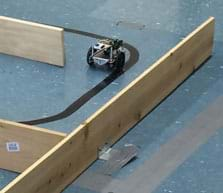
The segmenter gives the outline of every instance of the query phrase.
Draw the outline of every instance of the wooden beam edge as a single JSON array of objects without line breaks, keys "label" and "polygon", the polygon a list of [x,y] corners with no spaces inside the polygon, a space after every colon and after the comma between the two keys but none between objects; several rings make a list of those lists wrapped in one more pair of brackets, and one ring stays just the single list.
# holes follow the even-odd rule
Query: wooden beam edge
[{"label": "wooden beam edge", "polygon": [[[60,58],[61,59],[57,61],[53,61],[52,58],[46,60],[42,55],[42,58],[39,57],[41,56],[26,56],[23,54],[8,53],[2,52],[1,53],[8,55],[24,58],[29,60],[38,61],[42,63],[44,63],[52,65],[59,67],[64,67],[65,65],[66,59],[65,55],[64,36],[64,28],[43,24],[35,22],[18,19],[0,15],[0,21],[5,22],[3,23],[12,22],[19,24],[23,24],[25,26],[29,26],[31,27],[43,29],[56,32],[61,35],[60,36],[60,37],[58,36],[60,44],[59,46],[61,46],[61,53],[59,54]],[[56,57],[56,56],[57,55],[53,56]]]},{"label": "wooden beam edge", "polygon": [[54,30],[59,32],[63,32],[65,30],[62,28],[53,26],[42,24],[35,22],[28,21],[14,18],[9,17],[5,16],[0,16],[0,19],[6,21],[10,21],[22,24],[31,25],[35,27],[39,27],[47,29]]},{"label": "wooden beam edge", "polygon": [[26,129],[44,133],[56,135],[63,137],[65,137],[68,135],[62,132],[55,131],[44,128],[39,128],[41,127],[29,125],[16,122],[2,119],[0,119],[0,127],[3,127],[5,125],[13,126],[18,128],[19,129]]},{"label": "wooden beam edge", "polygon": [[[11,192],[10,190],[20,182],[22,181],[24,177],[26,177],[29,173],[33,172],[36,168],[37,167],[44,163],[44,161],[45,161],[58,150],[65,145],[71,141],[73,137],[77,135],[90,123],[100,114],[103,114],[104,111],[124,94],[129,90],[136,85],[136,83],[142,80],[144,76],[146,76],[152,71],[162,62],[168,57],[172,54],[172,52],[176,50],[182,46],[189,40],[197,33],[201,30],[207,25],[211,23],[214,23],[214,18],[211,18],[208,20],[199,27],[182,41],[175,47],[168,52],[167,54],[162,57],[151,67],[143,73],[125,88],[121,91],[107,103],[89,118],[81,125],[69,135],[62,141],[59,143],[41,158],[24,172],[13,181],[1,191],[0,192],[1,193],[8,193],[15,192],[14,188]],[[55,188],[55,192],[60,192],[59,190]],[[85,168],[81,168],[82,172],[86,167],[85,166]],[[23,192],[19,192],[17,193],[21,193]],[[41,192],[44,193],[46,192]]]},{"label": "wooden beam edge", "polygon": [[[31,126],[10,121],[0,119],[0,168],[3,169],[12,171],[20,173],[22,172],[35,162],[46,153],[53,147],[67,136],[65,133],[59,132],[33,126]],[[7,149],[7,143],[16,143],[19,149],[13,153]]]},{"label": "wooden beam edge", "polygon": [[158,66],[162,62],[178,49],[181,47],[197,33],[198,33],[207,25],[211,23],[213,23],[214,25],[215,19],[214,17],[210,17],[208,20],[203,23],[180,42],[173,48],[169,51],[163,56],[159,59],[150,67],[146,70],[134,80],[126,87],[122,90],[109,101],[104,105],[96,112],[83,123],[84,124],[86,124],[92,121],[98,114],[103,112],[109,106],[115,101],[117,100],[124,94],[141,80]]}]

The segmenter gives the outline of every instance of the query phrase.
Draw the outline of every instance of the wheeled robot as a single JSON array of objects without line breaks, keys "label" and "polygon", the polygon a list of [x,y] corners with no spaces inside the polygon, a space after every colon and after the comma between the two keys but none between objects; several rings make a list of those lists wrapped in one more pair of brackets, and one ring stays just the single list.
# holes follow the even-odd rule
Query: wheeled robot
[{"label": "wheeled robot", "polygon": [[92,46],[88,49],[87,58],[87,63],[92,67],[106,66],[110,69],[115,70],[122,71],[125,64],[125,50],[123,47],[123,42],[122,40],[114,39],[116,40],[108,39],[101,39],[103,40],[99,40],[94,46]]}]

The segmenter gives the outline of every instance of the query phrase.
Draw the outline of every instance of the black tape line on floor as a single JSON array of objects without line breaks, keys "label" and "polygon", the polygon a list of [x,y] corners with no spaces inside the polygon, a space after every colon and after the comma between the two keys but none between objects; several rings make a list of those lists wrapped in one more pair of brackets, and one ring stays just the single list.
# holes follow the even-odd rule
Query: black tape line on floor
[{"label": "black tape line on floor", "polygon": [[[64,110],[61,112],[54,115],[38,119],[27,121],[20,121],[20,123],[31,125],[37,125],[60,120],[66,118],[71,115],[79,109],[87,102],[110,84],[122,74],[123,74],[123,72],[113,71],[103,80],[94,87],[88,91],[79,98],[76,100]],[[124,71],[126,71],[130,68],[135,64],[136,64],[139,59],[139,53],[137,49],[133,46],[125,42],[124,43],[124,47],[130,52],[130,56],[124,67]],[[100,35],[88,32],[77,30],[76,29],[64,28],[64,31],[67,32],[85,36],[98,39],[110,39],[110,38]],[[60,26],[55,26],[58,27],[62,27]]]}]

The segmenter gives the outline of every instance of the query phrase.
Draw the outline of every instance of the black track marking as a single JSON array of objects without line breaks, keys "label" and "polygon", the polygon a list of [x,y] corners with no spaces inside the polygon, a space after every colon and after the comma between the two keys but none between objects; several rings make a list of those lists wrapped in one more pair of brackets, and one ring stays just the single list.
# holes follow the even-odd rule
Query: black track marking
[{"label": "black track marking", "polygon": [[[43,118],[27,121],[21,121],[20,123],[31,125],[35,125],[42,124],[59,120],[63,119],[71,115],[98,93],[105,88],[122,74],[124,73],[122,72],[113,71],[103,80],[94,87],[88,91],[70,105],[64,110],[61,112],[51,116]],[[126,62],[124,71],[126,71],[135,64],[136,64],[139,59],[139,53],[137,49],[131,45],[127,43],[124,42],[124,46],[128,51],[129,49],[130,55],[129,60]],[[76,34],[85,36],[98,39],[110,39],[110,38],[100,35],[88,32],[81,31],[76,29],[64,28],[64,31],[71,33],[75,33]],[[61,26],[57,26],[55,27],[59,27]]]}]

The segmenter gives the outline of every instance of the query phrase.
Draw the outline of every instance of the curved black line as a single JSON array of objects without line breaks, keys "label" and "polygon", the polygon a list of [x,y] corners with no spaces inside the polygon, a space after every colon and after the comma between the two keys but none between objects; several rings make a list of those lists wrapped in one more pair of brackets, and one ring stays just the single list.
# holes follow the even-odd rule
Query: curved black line
[{"label": "curved black line", "polygon": [[[139,59],[139,53],[137,49],[133,46],[125,42],[124,43],[123,47],[124,46],[128,51],[129,49],[130,55],[130,57],[128,61],[126,62],[125,67],[125,71],[129,69],[129,68],[135,64],[136,64]],[[90,32],[81,31],[76,29],[64,28],[64,31],[77,34],[80,35],[86,36],[97,39],[111,39],[111,38],[101,35],[92,33]],[[58,26],[56,27],[61,27],[59,26]]]},{"label": "curved black line", "polygon": [[[94,87],[88,91],[83,95],[66,108],[65,110],[57,114],[47,117],[33,120],[29,121],[22,121],[19,123],[22,123],[30,125],[34,125],[46,123],[55,121],[66,118],[72,114],[76,111],[93,97],[106,87],[122,74],[124,73],[122,72],[114,71],[109,75],[107,77]],[[127,62],[126,62],[124,71],[128,70],[129,68],[135,64],[136,64],[139,59],[139,53],[137,49],[131,45],[127,43],[124,43],[124,47],[130,52],[130,56]],[[92,33],[81,31],[74,29],[64,28],[65,31],[68,32],[86,36],[98,39],[99,39],[109,38],[104,36]]]}]

